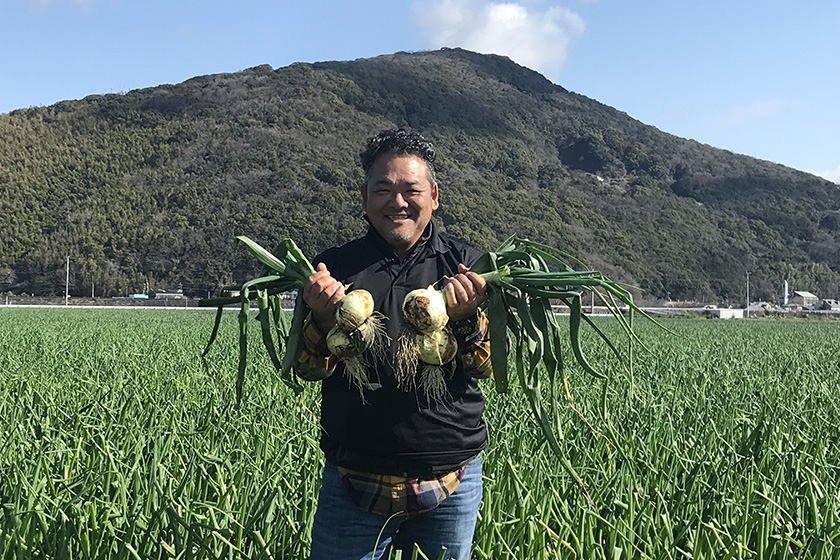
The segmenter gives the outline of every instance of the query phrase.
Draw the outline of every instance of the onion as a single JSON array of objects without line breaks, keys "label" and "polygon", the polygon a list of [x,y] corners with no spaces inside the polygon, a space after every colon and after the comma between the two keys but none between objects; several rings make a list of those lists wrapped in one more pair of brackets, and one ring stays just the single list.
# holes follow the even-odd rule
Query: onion
[{"label": "onion", "polygon": [[446,309],[446,301],[443,293],[430,287],[423,289],[417,289],[408,293],[403,302],[403,312],[405,319],[421,332],[426,333],[442,330],[449,320]]},{"label": "onion", "polygon": [[372,296],[367,290],[361,289],[355,289],[346,294],[341,301],[336,312],[336,323],[343,331],[350,332],[356,330],[374,313],[374,301]]},{"label": "onion", "polygon": [[454,359],[458,348],[457,340],[448,328],[428,333],[421,333],[415,336],[419,357],[422,362],[433,365],[442,365],[448,363]]},{"label": "onion", "polygon": [[360,356],[366,349],[364,334],[358,330],[350,332],[345,331],[337,325],[330,330],[326,337],[327,345],[331,353],[339,358],[346,358]]},{"label": "onion", "polygon": [[371,316],[360,325],[356,332],[362,342],[364,349],[370,349],[376,344],[378,339],[382,336],[382,332],[383,328],[380,321],[375,317]]}]

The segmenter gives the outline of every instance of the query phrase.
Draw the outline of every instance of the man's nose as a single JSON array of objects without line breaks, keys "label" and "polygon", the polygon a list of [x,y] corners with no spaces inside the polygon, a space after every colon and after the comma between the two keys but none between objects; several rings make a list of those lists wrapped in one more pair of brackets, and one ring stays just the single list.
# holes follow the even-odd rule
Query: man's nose
[{"label": "man's nose", "polygon": [[393,202],[396,207],[401,208],[407,207],[408,205],[401,193],[395,193],[393,198]]}]

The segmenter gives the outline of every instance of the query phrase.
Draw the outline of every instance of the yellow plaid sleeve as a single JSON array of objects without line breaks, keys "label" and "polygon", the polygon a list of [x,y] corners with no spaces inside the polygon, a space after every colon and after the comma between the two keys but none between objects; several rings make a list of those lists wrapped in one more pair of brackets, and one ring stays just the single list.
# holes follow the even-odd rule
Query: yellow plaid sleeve
[{"label": "yellow plaid sleeve", "polygon": [[492,377],[493,373],[490,352],[489,322],[483,311],[479,311],[477,323],[475,331],[459,342],[459,352],[458,357],[462,364],[466,373],[474,378],[479,379]]},{"label": "yellow plaid sleeve", "polygon": [[325,335],[316,326],[310,313],[305,322],[303,328],[303,341],[301,353],[298,361],[300,367],[295,368],[296,375],[306,381],[315,381],[324,379],[324,371],[332,373],[335,368],[336,360],[327,347]]}]

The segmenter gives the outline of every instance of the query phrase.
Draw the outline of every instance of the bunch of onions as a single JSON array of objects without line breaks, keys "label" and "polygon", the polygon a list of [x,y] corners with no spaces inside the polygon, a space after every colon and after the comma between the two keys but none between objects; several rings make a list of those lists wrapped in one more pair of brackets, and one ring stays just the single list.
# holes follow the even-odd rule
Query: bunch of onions
[{"label": "bunch of onions", "polygon": [[385,332],[381,314],[374,311],[374,301],[372,295],[365,289],[356,289],[347,293],[341,301],[336,312],[336,324],[326,336],[326,342],[330,352],[338,358],[344,366],[344,376],[363,393],[364,388],[373,389],[379,387],[369,381],[365,353],[370,351],[375,358],[382,358],[387,346]]},{"label": "bunch of onions", "polygon": [[[240,405],[245,380],[250,303],[255,299],[259,309],[258,316],[263,344],[275,368],[280,372],[282,381],[299,393],[304,390],[297,377],[311,380],[326,379],[333,371],[320,367],[313,367],[298,360],[303,346],[303,332],[305,321],[310,311],[302,296],[302,289],[307,278],[316,271],[311,263],[291,239],[283,239],[272,252],[245,236],[237,236],[236,241],[243,243],[251,254],[264,265],[263,274],[240,285],[223,287],[223,292],[239,291],[237,296],[228,295],[200,300],[199,307],[217,307],[215,322],[208,342],[202,354],[202,360],[206,357],[217,335],[225,305],[239,305],[239,362],[236,383],[236,404]],[[369,292],[358,289],[347,292],[336,312],[336,327],[328,336],[328,345],[333,353],[345,366],[345,374],[351,383],[362,389],[377,387],[367,380],[363,355],[372,355],[377,359],[385,353],[389,343],[384,327],[382,314],[375,312],[373,298]],[[298,292],[290,321],[282,305],[282,295],[294,291]]]},{"label": "bunch of onions", "polygon": [[[632,357],[632,343],[638,339],[632,325],[633,311],[650,318],[636,306],[629,290],[596,271],[575,269],[569,262],[580,267],[583,263],[560,250],[524,239],[510,237],[497,250],[483,254],[470,268],[486,281],[486,290],[483,309],[487,317],[493,375],[499,394],[509,390],[508,359],[512,362],[519,386],[531,403],[533,413],[547,440],[568,472],[582,486],[582,481],[563,455],[560,409],[557,404],[567,384],[563,369],[562,344],[564,323],[557,319],[553,306],[563,303],[569,310],[567,335],[577,366],[606,384],[612,377],[593,367],[586,357],[581,344],[581,331],[586,325],[600,338],[632,380],[632,369],[624,357]],[[401,332],[397,368],[398,381],[404,388],[421,384],[430,396],[440,398],[446,391],[445,379],[438,363],[445,363],[456,355],[457,343],[448,341],[446,308],[444,294],[431,287],[410,293],[404,300],[403,311],[407,325]],[[627,353],[622,352],[614,340],[582,311],[583,290],[591,292],[612,315],[626,335]],[[425,363],[417,377],[417,358]],[[549,403],[542,402],[546,395]]]},{"label": "bunch of onions", "polygon": [[[404,299],[402,309],[406,322],[400,333],[397,350],[396,377],[398,386],[405,391],[418,386],[422,387],[431,400],[440,401],[446,394],[446,365],[454,361],[458,348],[457,341],[448,326],[449,318],[446,308],[446,300],[443,292],[431,286],[411,291]],[[422,365],[418,372],[418,360]]]},{"label": "bunch of onions", "polygon": [[[303,328],[310,311],[302,296],[302,289],[307,278],[315,272],[314,267],[292,239],[283,239],[272,252],[245,236],[237,236],[236,241],[244,244],[252,255],[265,266],[261,275],[240,285],[223,287],[223,293],[239,292],[238,296],[228,295],[199,300],[199,307],[217,307],[215,322],[207,344],[201,356],[204,360],[216,338],[221,323],[223,308],[228,305],[239,305],[239,362],[236,383],[236,404],[240,405],[245,380],[250,302],[255,299],[259,309],[258,316],[263,344],[275,368],[280,372],[282,380],[299,394],[303,389],[297,377],[311,380],[328,378],[332,370],[311,366],[298,360],[303,346]],[[390,343],[384,327],[382,314],[374,311],[374,302],[370,292],[358,289],[347,292],[336,312],[336,327],[326,336],[329,349],[345,366],[345,376],[360,389],[377,389],[378,385],[368,381],[364,355],[382,361]],[[298,292],[290,322],[282,306],[282,295],[294,291]]]}]

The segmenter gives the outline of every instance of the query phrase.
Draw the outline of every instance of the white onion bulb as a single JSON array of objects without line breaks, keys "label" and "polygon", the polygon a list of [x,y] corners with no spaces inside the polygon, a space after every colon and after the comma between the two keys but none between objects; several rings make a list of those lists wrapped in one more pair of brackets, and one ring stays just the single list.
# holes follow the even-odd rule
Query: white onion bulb
[{"label": "white onion bulb", "polygon": [[454,359],[457,352],[458,346],[457,341],[449,329],[443,329],[441,330],[418,334],[415,339],[417,344],[419,357],[422,362],[433,365],[442,365],[448,363]]},{"label": "white onion bulb", "polygon": [[349,333],[338,326],[334,326],[326,336],[326,342],[329,349],[332,354],[340,358],[354,357],[362,354],[365,349],[365,342],[362,333],[357,330]]},{"label": "white onion bulb", "polygon": [[356,289],[347,293],[340,302],[336,314],[336,324],[343,330],[349,332],[356,330],[371,316],[374,310],[374,301],[372,296],[367,290],[361,289]]},{"label": "white onion bulb", "polygon": [[408,293],[403,302],[403,312],[405,319],[421,332],[425,333],[442,330],[449,320],[446,309],[446,301],[443,293],[429,287],[430,288],[417,289]]}]

